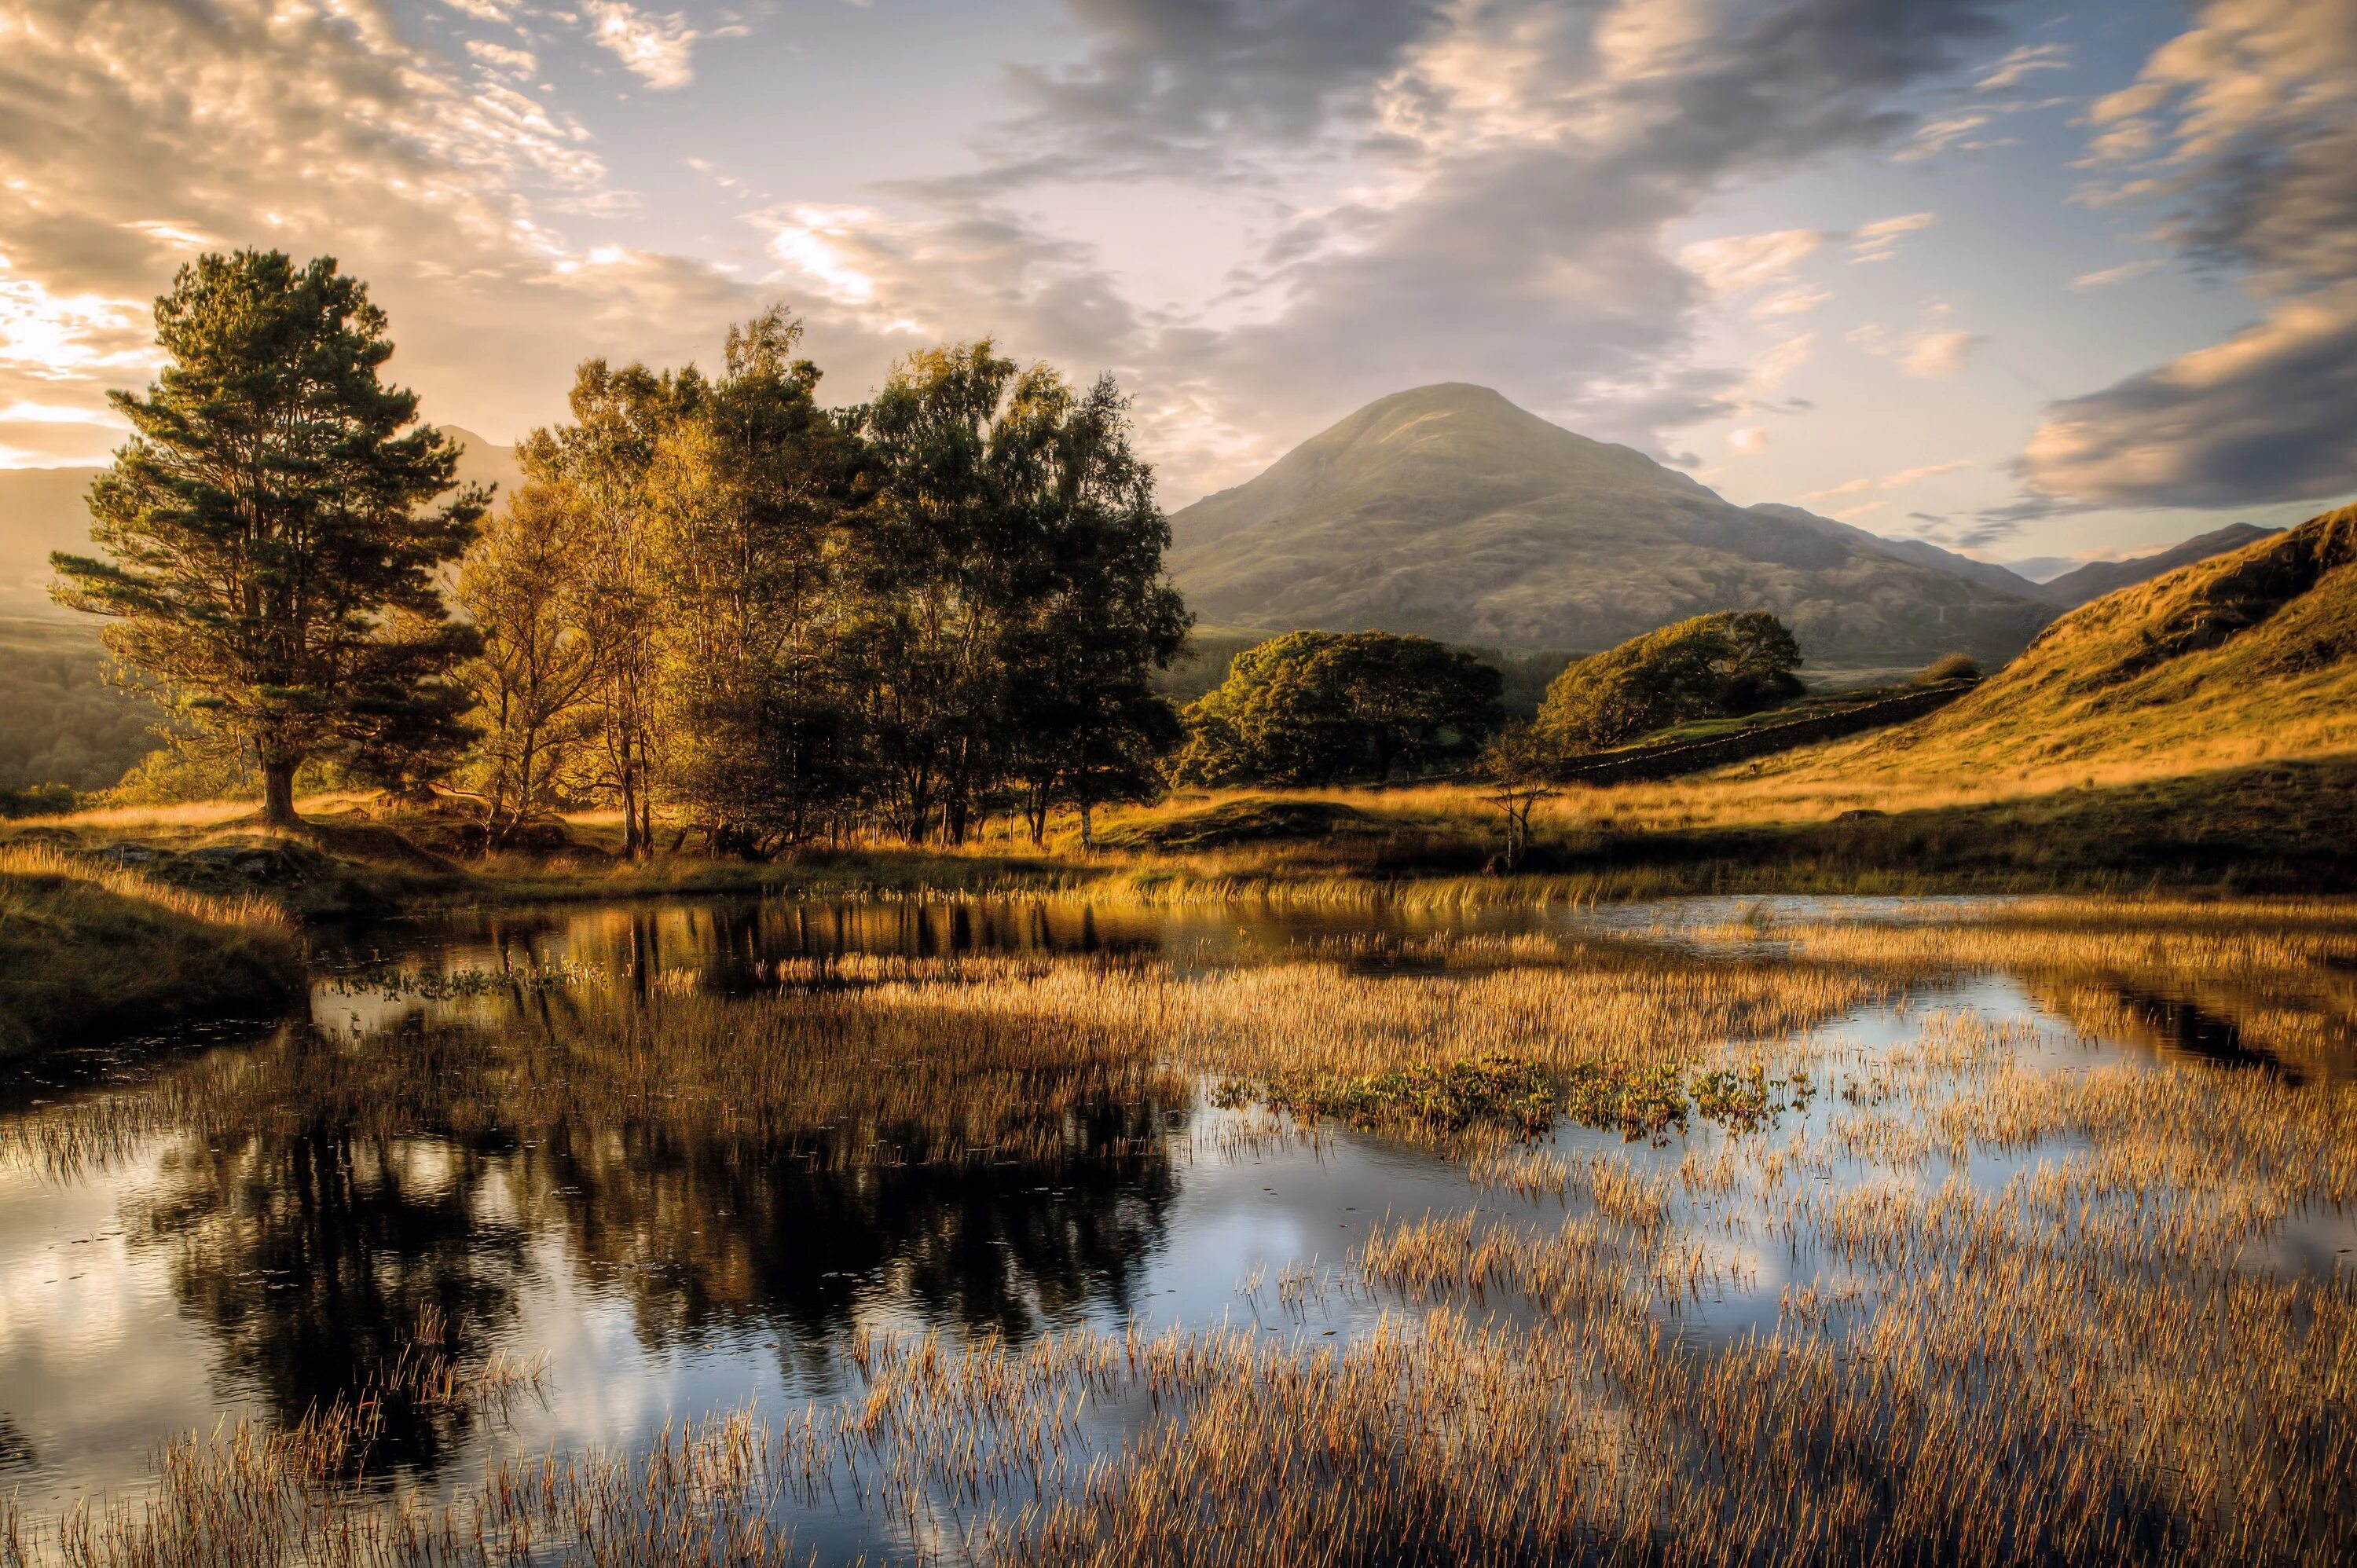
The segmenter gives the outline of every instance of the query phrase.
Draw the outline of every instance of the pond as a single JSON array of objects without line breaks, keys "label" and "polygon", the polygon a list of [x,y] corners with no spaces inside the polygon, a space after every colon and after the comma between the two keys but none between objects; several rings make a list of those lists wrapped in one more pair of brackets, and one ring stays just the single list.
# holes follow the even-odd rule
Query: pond
[{"label": "pond", "polygon": [[[2201,1540],[2330,1561],[2353,1530],[2309,1489],[2352,1463],[2352,1077],[2357,1077],[2357,914],[2322,905],[2205,911],[2047,900],[1704,899],[1596,908],[1117,905],[1065,899],[994,901],[688,899],[457,913],[319,936],[307,1013],[56,1058],[0,1108],[0,1487],[27,1556],[61,1555],[78,1506],[108,1521],[85,1556],[123,1562],[188,1522],[159,1444],[221,1465],[223,1435],[358,1423],[321,1503],[241,1527],[271,1556],[328,1558],[317,1518],[479,1516],[490,1467],[557,1455],[622,1466],[738,1445],[762,1456],[597,1522],[502,1515],[514,1556],[560,1561],[624,1524],[651,1560],[1198,1558],[1227,1530],[1310,1530],[1303,1498],[1349,1494],[1355,1459],[1321,1448],[1283,1498],[1188,1442],[1234,1421],[1277,1462],[1302,1410],[1224,1411],[1229,1388],[1306,1378],[1376,1431],[1394,1500],[1323,1504],[1360,1554],[1554,1558],[1737,1520],[1784,1540],[1891,1529],[1943,1458],[1898,1441],[1860,1502],[1835,1433],[1899,1422],[1887,1378],[1827,1404],[1782,1459],[1715,1448],[1695,1404],[1734,1369],[1846,1365],[1859,1337],[1957,1312],[1956,1408],[2006,1441],[2011,1477],[2061,1475],[2063,1369],[2104,1366],[2150,1428],[2078,1472],[2084,1504],[2005,1504],[2007,1539],[2046,1550],[2105,1520],[2126,1556]],[[1552,1463],[1587,1444],[1586,1480],[1463,1520],[1416,1496],[1421,1467],[1537,1465],[1487,1449],[1428,1409],[1463,1397],[1495,1413],[1530,1398]],[[2262,1352],[2222,1342],[2207,1353],[2316,1383],[2276,1437],[2256,1434],[2191,1346],[2143,1355],[2112,1317],[2188,1307],[2290,1315]],[[1509,1126],[1430,1067],[1459,1060],[1526,1067],[1546,1086],[1538,1122]],[[1104,1522],[1180,1476],[1198,1517],[1130,1539]],[[1804,1515],[1751,1518],[1742,1487],[1771,1474],[1813,1498]],[[2022,1316],[2034,1291],[2090,1292],[2068,1327]],[[2012,1283],[1966,1313],[1957,1284],[1985,1273]],[[1479,1387],[1441,1377],[1478,1341]]]}]

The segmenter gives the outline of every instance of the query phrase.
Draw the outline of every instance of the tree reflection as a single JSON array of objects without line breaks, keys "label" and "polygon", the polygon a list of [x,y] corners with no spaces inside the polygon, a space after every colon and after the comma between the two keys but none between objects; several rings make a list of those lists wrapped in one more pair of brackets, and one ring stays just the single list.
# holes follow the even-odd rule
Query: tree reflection
[{"label": "tree reflection", "polygon": [[564,1280],[627,1298],[650,1348],[759,1327],[814,1361],[877,1292],[931,1323],[1024,1337],[1094,1307],[1127,1311],[1143,1262],[1162,1244],[1176,1185],[1160,1137],[1189,1096],[1137,1030],[1017,1013],[948,1009],[917,991],[664,996],[532,1006],[496,1025],[408,1015],[355,1037],[290,1029],[271,1043],[189,1063],[152,1086],[151,1110],[184,1135],[160,1166],[140,1228],[170,1252],[170,1277],[185,1310],[218,1337],[224,1376],[258,1392],[283,1421],[338,1400],[373,1401],[383,1425],[374,1458],[430,1470],[446,1459],[464,1419],[384,1385],[391,1369],[419,1348],[477,1363],[499,1347],[528,1359],[543,1347],[517,1343],[521,1296],[544,1238],[560,1238],[574,1261]]},{"label": "tree reflection", "polygon": [[503,1149],[424,1133],[395,1138],[327,1125],[291,1133],[256,1133],[208,1146],[184,1146],[166,1159],[145,1218],[148,1233],[171,1248],[170,1276],[184,1310],[209,1327],[221,1344],[222,1374],[261,1394],[282,1422],[336,1402],[371,1402],[382,1423],[378,1458],[430,1470],[465,1424],[460,1414],[423,1405],[412,1391],[383,1384],[404,1353],[432,1351],[463,1361],[481,1359],[512,1320],[526,1254],[524,1228],[486,1193],[493,1171],[510,1157]]}]

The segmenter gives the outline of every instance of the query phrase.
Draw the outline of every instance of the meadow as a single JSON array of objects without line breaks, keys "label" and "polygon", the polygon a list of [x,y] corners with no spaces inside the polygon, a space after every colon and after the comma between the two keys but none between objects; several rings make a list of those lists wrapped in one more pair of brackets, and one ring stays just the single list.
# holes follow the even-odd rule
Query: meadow
[{"label": "meadow", "polygon": [[[178,1299],[261,1392],[163,1441],[144,1476],[0,1511],[0,1562],[177,1563],[1192,1563],[2345,1561],[2357,1384],[2357,913],[2334,899],[1716,900],[1612,909],[1295,914],[1107,900],[1099,889],[1032,902],[1033,947],[790,939],[810,928],[771,899],[737,923],[630,906],[497,916],[439,948],[355,953],[318,972],[313,1023],[16,1108],[0,1139],[0,1173],[64,1189],[136,1193]],[[637,1423],[582,1438],[568,1402],[635,1383],[580,1338],[533,1344],[532,1289],[610,1294],[646,1355],[704,1357],[716,1374]],[[1265,1246],[1189,1218],[1189,1193],[1324,1181],[1334,1208],[1265,1209]],[[254,1306],[236,1282],[292,1271]]]}]

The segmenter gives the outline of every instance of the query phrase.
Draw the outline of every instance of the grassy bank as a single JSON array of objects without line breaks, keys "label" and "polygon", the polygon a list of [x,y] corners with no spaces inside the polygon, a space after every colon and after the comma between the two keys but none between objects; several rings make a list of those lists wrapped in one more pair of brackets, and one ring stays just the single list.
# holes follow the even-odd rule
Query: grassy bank
[{"label": "grassy bank", "polygon": [[38,847],[0,848],[0,1058],[31,1054],[57,1043],[118,1033],[197,1015],[277,1005],[297,992],[300,968],[293,924],[278,907],[260,897],[221,898],[160,883],[140,873]]},{"label": "grassy bank", "polygon": [[676,851],[635,863],[619,858],[619,824],[595,814],[568,820],[569,846],[551,854],[470,856],[441,842],[447,821],[382,813],[352,799],[306,801],[307,825],[294,834],[264,832],[246,805],[86,813],[10,825],[0,841],[45,845],[81,865],[101,853],[135,857],[150,880],[225,899],[263,894],[303,918],[375,914],[443,907],[730,894],[824,899],[1082,893],[1156,902],[1361,900],[1386,897],[1449,904],[1609,900],[1686,894],[2123,892],[2333,894],[2357,891],[2357,754],[2177,773],[2132,768],[2030,785],[1985,777],[1856,780],[1834,775],[1730,771],[1709,779],[1566,789],[1537,810],[1530,854],[1511,875],[1499,866],[1500,817],[1476,789],[1461,786],[1297,792],[1183,793],[1156,806],[1100,814],[1093,845],[1066,823],[1039,846],[1011,823],[995,822],[962,847],[863,844],[752,862]]}]

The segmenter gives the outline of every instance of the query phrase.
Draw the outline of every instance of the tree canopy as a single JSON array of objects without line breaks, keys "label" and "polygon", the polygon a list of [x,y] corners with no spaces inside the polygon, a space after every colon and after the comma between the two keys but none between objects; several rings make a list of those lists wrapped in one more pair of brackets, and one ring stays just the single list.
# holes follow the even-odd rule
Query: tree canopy
[{"label": "tree canopy", "polygon": [[1667,726],[1700,718],[1752,713],[1798,695],[1803,689],[1793,671],[1803,662],[1796,643],[1782,623],[1767,612],[1714,612],[1667,626],[1570,665],[1549,687],[1537,719],[1538,734],[1560,750],[1578,753],[1610,748]]},{"label": "tree canopy", "polygon": [[1185,716],[1189,742],[1178,765],[1181,777],[1201,783],[1252,782],[1319,786],[1356,779],[1385,779],[1401,768],[1412,772],[1473,753],[1501,722],[1501,673],[1473,656],[1427,639],[1375,632],[1346,634],[1304,630],[1268,639],[1235,657],[1224,683],[1189,706]]},{"label": "tree canopy", "polygon": [[379,376],[393,349],[384,316],[329,257],[298,266],[280,252],[209,254],[183,268],[154,310],[165,366],[145,395],[117,391],[112,399],[135,433],[91,489],[92,533],[104,556],[53,555],[59,602],[112,618],[105,641],[121,664],[175,716],[249,753],[263,775],[267,818],[292,822],[294,775],[306,759],[340,747],[357,766],[396,783],[446,763],[465,739],[449,671],[471,647],[471,633],[447,615],[436,574],[465,548],[489,497],[473,489],[433,508],[453,488],[457,449],[438,430],[414,424],[418,399]]}]

